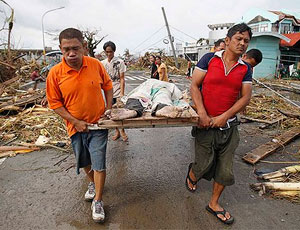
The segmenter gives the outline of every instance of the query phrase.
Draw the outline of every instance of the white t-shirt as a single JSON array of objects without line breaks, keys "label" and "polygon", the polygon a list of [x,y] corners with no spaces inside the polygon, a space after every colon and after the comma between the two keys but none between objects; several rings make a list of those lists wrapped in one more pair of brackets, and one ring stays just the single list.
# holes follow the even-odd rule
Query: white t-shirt
[{"label": "white t-shirt", "polygon": [[124,73],[126,72],[126,68],[125,64],[123,60],[117,57],[115,57],[109,62],[107,58],[106,59],[102,61],[102,63],[104,66],[111,79],[113,82],[113,98],[117,98],[120,97],[120,74]]}]

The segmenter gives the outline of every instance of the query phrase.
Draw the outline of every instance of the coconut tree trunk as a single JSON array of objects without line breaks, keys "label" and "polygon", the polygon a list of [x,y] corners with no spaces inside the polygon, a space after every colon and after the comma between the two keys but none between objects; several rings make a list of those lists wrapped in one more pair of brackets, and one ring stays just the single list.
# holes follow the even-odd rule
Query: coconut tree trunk
[{"label": "coconut tree trunk", "polygon": [[269,173],[262,174],[260,178],[263,179],[267,180],[271,179],[280,178],[278,177],[288,176],[290,174],[294,174],[300,172],[300,165],[293,165],[295,166],[291,166],[283,168],[282,168],[279,170]]}]

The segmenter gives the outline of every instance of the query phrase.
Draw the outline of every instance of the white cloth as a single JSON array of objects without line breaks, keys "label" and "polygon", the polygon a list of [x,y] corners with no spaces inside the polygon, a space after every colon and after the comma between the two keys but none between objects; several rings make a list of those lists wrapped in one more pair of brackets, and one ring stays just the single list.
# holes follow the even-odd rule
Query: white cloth
[{"label": "white cloth", "polygon": [[189,104],[183,100],[182,93],[175,84],[154,79],[149,79],[144,82],[136,88],[131,91],[126,97],[122,98],[122,102],[126,103],[127,99],[131,98],[138,99],[146,110],[151,111],[151,112],[155,110],[158,104],[161,104],[177,106],[181,108],[189,108]]},{"label": "white cloth", "polygon": [[113,58],[109,63],[108,59],[101,61],[110,77],[113,83],[113,98],[117,98],[120,97],[120,74],[124,73],[126,72],[126,68],[125,64],[123,60],[117,57],[113,57]]}]

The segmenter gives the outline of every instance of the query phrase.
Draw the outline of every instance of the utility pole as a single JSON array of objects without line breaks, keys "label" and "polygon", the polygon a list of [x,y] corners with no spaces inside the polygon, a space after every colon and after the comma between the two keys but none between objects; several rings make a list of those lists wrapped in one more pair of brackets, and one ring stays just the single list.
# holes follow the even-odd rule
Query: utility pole
[{"label": "utility pole", "polygon": [[45,15],[50,12],[61,9],[66,8],[64,7],[65,6],[49,10],[45,12],[42,16],[42,30],[43,46],[43,60],[45,65],[46,61],[46,55],[45,57],[46,53],[45,39],[44,36],[44,23],[43,23]]},{"label": "utility pole", "polygon": [[179,68],[178,63],[176,56],[175,50],[172,37],[170,31],[167,19],[165,12],[164,7],[162,7],[162,10],[166,26],[168,34],[169,39],[173,53],[174,58],[175,60],[175,64],[176,68]]}]

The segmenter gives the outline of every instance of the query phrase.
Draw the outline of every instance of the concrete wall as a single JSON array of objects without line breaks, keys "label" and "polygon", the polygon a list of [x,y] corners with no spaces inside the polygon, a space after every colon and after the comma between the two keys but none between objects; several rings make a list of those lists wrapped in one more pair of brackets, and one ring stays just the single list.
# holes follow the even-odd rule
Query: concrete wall
[{"label": "concrete wall", "polygon": [[[264,22],[253,23],[255,24],[251,24],[248,26],[252,28],[252,32],[270,32],[272,31],[272,23],[271,23],[267,21],[262,21]],[[258,27],[258,29],[259,30],[255,31],[255,29],[253,28]],[[265,29],[264,26],[267,26]]]},{"label": "concrete wall", "polygon": [[279,43],[279,38],[271,36],[260,36],[256,37],[253,37],[249,45],[248,50],[251,49],[255,48],[260,50],[261,51],[263,55],[263,59],[261,63],[257,66],[254,69],[253,77],[258,78],[272,78],[276,75],[276,71],[277,65],[279,61],[280,56]]},{"label": "concrete wall", "polygon": [[209,31],[209,40],[213,40],[215,41],[219,39],[224,39],[226,37],[228,30],[229,29],[225,28],[223,29],[213,30]]},{"label": "concrete wall", "polygon": [[288,24],[290,28],[289,30],[292,31],[293,27],[293,21],[289,19],[286,19],[282,20],[279,24],[279,33],[286,33],[286,30],[285,32],[283,26]]}]

